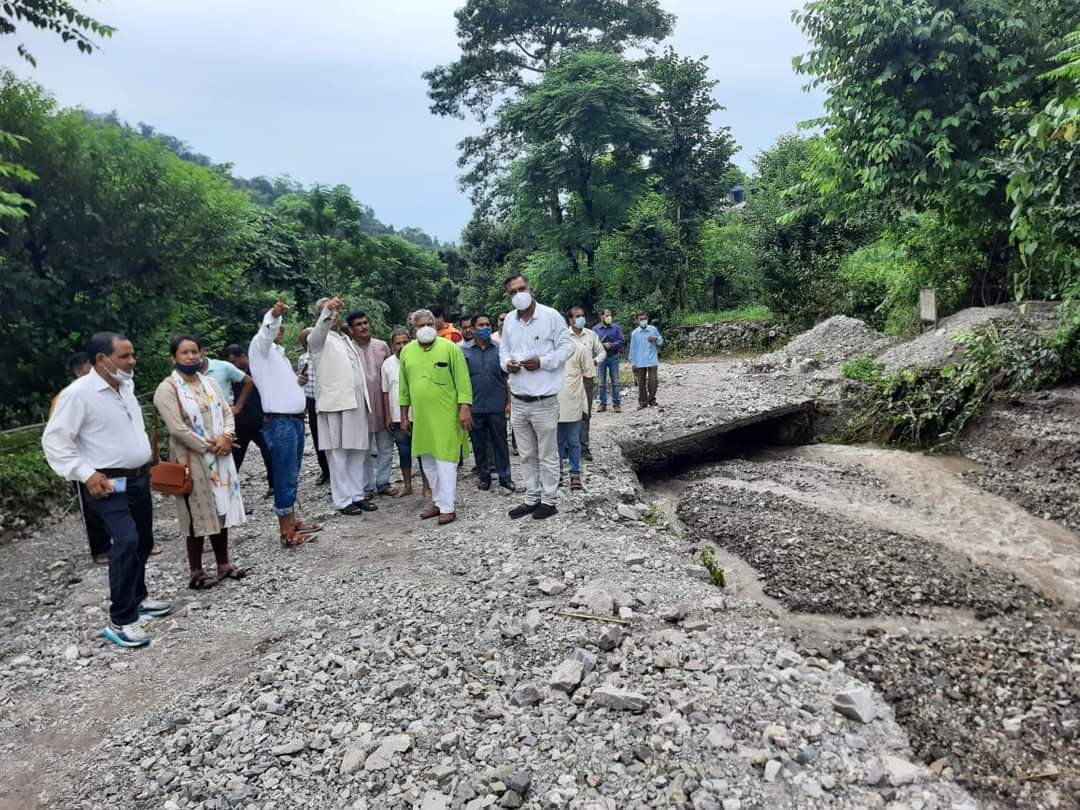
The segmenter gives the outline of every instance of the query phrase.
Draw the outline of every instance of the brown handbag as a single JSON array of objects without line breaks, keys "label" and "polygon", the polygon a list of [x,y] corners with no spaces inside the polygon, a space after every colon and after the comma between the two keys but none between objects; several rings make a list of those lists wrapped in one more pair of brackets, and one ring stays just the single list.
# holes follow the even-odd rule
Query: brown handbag
[{"label": "brown handbag", "polygon": [[[156,415],[151,437],[152,457],[150,472],[150,484],[152,489],[163,494],[177,496],[187,496],[192,492],[193,486],[190,464],[190,450],[188,454],[188,464],[183,464],[165,461],[161,461],[159,455],[159,438]],[[179,396],[177,392],[177,398],[179,403]]]}]

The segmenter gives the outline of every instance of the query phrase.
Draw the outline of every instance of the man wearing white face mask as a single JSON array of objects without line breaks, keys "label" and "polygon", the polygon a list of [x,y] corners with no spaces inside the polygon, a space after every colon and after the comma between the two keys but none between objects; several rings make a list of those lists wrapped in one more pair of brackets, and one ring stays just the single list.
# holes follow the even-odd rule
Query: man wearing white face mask
[{"label": "man wearing white face mask", "polygon": [[587,408],[582,420],[580,440],[582,455],[585,460],[591,461],[592,457],[589,443],[591,415],[596,386],[597,371],[605,361],[607,354],[597,334],[586,326],[586,320],[583,308],[575,305],[570,311],[569,318],[572,339],[585,347],[587,353],[591,359],[591,363],[587,363],[583,379],[587,402]]},{"label": "man wearing white face mask", "polygon": [[639,314],[638,327],[632,332],[630,346],[629,359],[637,382],[639,410],[657,405],[656,396],[658,385],[658,349],[663,343],[663,339],[657,327],[649,323],[648,312]]},{"label": "man wearing white face mask", "polygon": [[148,599],[144,570],[154,544],[149,469],[152,453],[140,407],[134,395],[133,374],[135,359],[132,343],[125,337],[104,331],[91,337],[87,352],[95,367],[63,390],[42,436],[43,451],[52,469],[65,479],[84,483],[90,497],[89,504],[107,527],[112,539],[109,560],[110,620],[102,634],[119,647],[143,647],[151,641],[140,620],[165,616],[173,609],[172,603]]},{"label": "man wearing white face mask", "polygon": [[451,341],[436,335],[435,318],[430,310],[419,310],[412,315],[417,339],[402,349],[399,358],[399,402],[401,409],[401,430],[411,434],[411,452],[419,456],[432,494],[432,504],[421,513],[421,519],[437,518],[440,526],[456,521],[455,503],[457,468],[463,453],[468,453],[468,433],[474,428],[472,414],[473,391],[467,362],[460,348]]},{"label": "man wearing white face mask", "polygon": [[529,514],[535,519],[544,519],[555,514],[560,473],[557,435],[559,415],[558,395],[564,382],[565,364],[576,347],[563,318],[556,310],[537,303],[524,276],[515,273],[506,280],[505,288],[515,309],[506,319],[499,349],[501,366],[509,375],[512,400],[512,423],[521,458],[526,488],[525,502],[509,511],[510,518],[519,518]]}]

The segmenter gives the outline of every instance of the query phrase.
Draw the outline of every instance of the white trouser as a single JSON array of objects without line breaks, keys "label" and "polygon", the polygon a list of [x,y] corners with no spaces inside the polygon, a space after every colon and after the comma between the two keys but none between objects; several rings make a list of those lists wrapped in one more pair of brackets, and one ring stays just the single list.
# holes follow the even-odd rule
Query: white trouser
[{"label": "white trouser", "polygon": [[326,451],[329,468],[332,503],[336,509],[343,509],[352,503],[365,498],[365,464],[369,451],[350,449],[331,449]]},{"label": "white trouser", "polygon": [[517,399],[512,401],[512,424],[521,460],[521,465],[526,488],[525,503],[532,504],[542,503],[555,506],[557,502],[560,468],[557,437],[559,409],[558,398],[554,396],[535,402],[527,402]]},{"label": "white trouser", "polygon": [[429,454],[423,454],[421,458],[423,469],[431,489],[433,502],[442,514],[449,514],[455,511],[456,484],[458,463],[439,460]]}]

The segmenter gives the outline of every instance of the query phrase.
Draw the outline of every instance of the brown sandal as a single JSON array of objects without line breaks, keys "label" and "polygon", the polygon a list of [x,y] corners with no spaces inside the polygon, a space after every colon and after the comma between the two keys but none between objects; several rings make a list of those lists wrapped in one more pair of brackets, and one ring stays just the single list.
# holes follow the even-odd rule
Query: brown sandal
[{"label": "brown sandal", "polygon": [[312,523],[310,524],[300,520],[296,520],[294,527],[294,531],[306,534],[313,534],[323,530],[323,524],[319,523]]},{"label": "brown sandal", "polygon": [[194,590],[206,590],[213,587],[217,584],[218,580],[209,577],[204,570],[200,569],[192,572],[188,588]]},{"label": "brown sandal", "polygon": [[294,548],[304,544],[310,539],[307,535],[294,529],[292,532],[286,535],[281,535],[281,546],[287,548]]},{"label": "brown sandal", "polygon": [[241,568],[230,562],[223,572],[219,567],[217,574],[217,581],[221,581],[227,579],[241,580],[247,577],[252,568]]},{"label": "brown sandal", "polygon": [[450,513],[440,513],[438,520],[438,525],[446,525],[455,521],[456,519],[456,512]]},{"label": "brown sandal", "polygon": [[433,504],[426,508],[420,515],[421,519],[425,520],[437,517],[440,515],[440,511],[438,507]]}]

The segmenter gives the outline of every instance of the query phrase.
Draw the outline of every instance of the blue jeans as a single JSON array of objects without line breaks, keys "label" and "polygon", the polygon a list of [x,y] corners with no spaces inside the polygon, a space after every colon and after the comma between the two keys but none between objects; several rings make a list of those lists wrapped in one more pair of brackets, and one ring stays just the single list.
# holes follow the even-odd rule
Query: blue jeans
[{"label": "blue jeans", "polygon": [[411,439],[411,434],[404,431],[401,428],[400,422],[393,422],[391,425],[391,430],[395,444],[398,450],[399,460],[399,466],[402,471],[411,470],[412,466]]},{"label": "blue jeans", "polygon": [[582,449],[580,441],[582,421],[568,423],[564,422],[558,423],[558,431],[557,438],[560,460],[560,473],[564,461],[569,460],[570,470],[571,475],[577,476],[581,474]]},{"label": "blue jeans", "polygon": [[148,473],[137,477],[127,477],[125,493],[116,493],[102,499],[88,498],[87,505],[103,522],[112,538],[112,545],[109,555],[110,618],[115,625],[135,624],[139,617],[139,604],[146,598],[145,567],[153,545],[153,527],[152,504]]},{"label": "blue jeans", "polygon": [[271,417],[264,423],[263,437],[270,451],[273,476],[274,510],[279,517],[289,516],[293,513],[297,496],[299,472],[302,461],[305,440],[304,413],[292,415]]},{"label": "blue jeans", "polygon": [[393,460],[393,452],[395,448],[395,440],[391,431],[383,430],[369,435],[374,445],[370,449],[377,450],[377,473],[375,457],[369,454],[365,461],[365,480],[368,486],[366,493],[369,497],[376,492],[381,493],[390,487],[390,477]]},{"label": "blue jeans", "polygon": [[619,383],[619,364],[620,358],[618,353],[607,357],[599,367],[598,381],[599,389],[599,402],[602,407],[607,405],[607,386],[605,374],[610,378],[612,393],[612,401],[614,406],[621,406],[621,397]]},{"label": "blue jeans", "polygon": [[[471,433],[474,454],[479,470],[479,477],[482,482],[490,483],[493,468],[501,483],[511,483],[511,469],[506,437],[506,417],[504,411],[492,413],[473,413],[474,428]],[[491,462],[494,457],[494,466]]]}]

